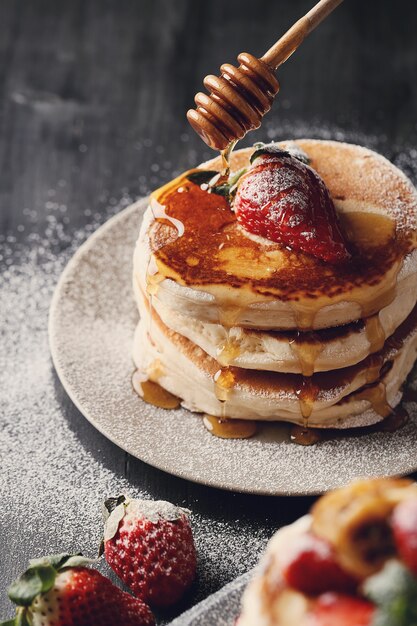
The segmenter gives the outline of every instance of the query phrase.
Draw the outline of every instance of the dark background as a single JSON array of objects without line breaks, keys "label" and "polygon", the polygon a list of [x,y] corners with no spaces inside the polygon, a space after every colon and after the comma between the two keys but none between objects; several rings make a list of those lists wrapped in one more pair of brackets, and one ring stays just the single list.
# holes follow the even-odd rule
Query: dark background
[{"label": "dark background", "polygon": [[[241,50],[260,55],[313,3],[303,0],[42,0],[0,0],[0,244],[11,240],[21,255],[21,246],[31,247],[32,235],[46,236],[50,211],[50,189],[54,190],[54,202],[67,208],[60,219],[65,236],[50,242],[56,256],[70,250],[72,233],[101,224],[127,200],[139,198],[177,173],[211,156],[211,152],[190,129],[184,116],[207,73],[217,73],[221,63],[234,60]],[[261,139],[304,135],[351,140],[379,149],[416,180],[417,132],[417,3],[413,0],[348,0],[317,29],[279,72],[281,91],[262,129],[250,135],[241,145]],[[83,449],[99,458],[104,467],[155,497],[183,503],[199,514],[199,533],[212,532],[212,522],[241,525],[241,540],[248,543],[247,559],[239,564],[239,572],[249,568],[255,561],[263,540],[251,548],[251,535],[261,529],[263,538],[270,536],[275,528],[300,516],[312,502],[306,498],[263,498],[224,493],[173,478],[132,458],[104,439],[83,419],[55,380],[56,394],[65,417]],[[2,590],[29,557],[24,546],[33,545],[35,530],[28,521],[19,519],[19,532],[13,524],[2,525],[0,571],[0,618],[11,609]],[[221,578],[201,554],[200,583],[175,614],[237,574],[231,566]],[[23,498],[31,484],[16,484],[17,496]],[[233,556],[233,540],[226,548]],[[48,549],[48,541],[43,539],[42,549]],[[21,543],[18,533],[26,537]]]}]

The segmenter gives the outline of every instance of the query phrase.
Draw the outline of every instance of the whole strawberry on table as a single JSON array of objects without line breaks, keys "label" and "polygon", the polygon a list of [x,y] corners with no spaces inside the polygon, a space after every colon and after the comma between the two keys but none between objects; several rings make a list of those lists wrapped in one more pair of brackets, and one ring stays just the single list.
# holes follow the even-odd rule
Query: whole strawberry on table
[{"label": "whole strawberry on table", "polygon": [[61,554],[30,561],[29,567],[20,578],[15,581],[9,589],[9,597],[17,606],[16,617],[3,623],[0,626],[113,626],[117,625],[130,626],[152,626],[156,623],[150,608],[142,601],[119,589],[107,578],[94,569],[88,567],[92,561],[80,555],[69,555]]},{"label": "whole strawberry on table", "polygon": [[149,606],[168,606],[177,602],[193,582],[196,572],[196,552],[187,510],[163,501],[134,500],[121,496],[105,501],[106,518],[103,547],[107,562],[136,597],[118,588],[107,578],[90,566],[95,562],[80,555],[59,554],[30,561],[28,569],[9,587],[9,597],[17,606],[16,615],[13,619],[3,622],[1,626],[154,626],[155,619]]},{"label": "whole strawberry on table", "polygon": [[168,606],[178,602],[194,580],[196,571],[196,552],[187,510],[177,507],[170,503],[162,501],[140,500],[129,499],[123,496],[106,500],[105,507],[104,554],[109,565],[135,595],[153,606]]}]

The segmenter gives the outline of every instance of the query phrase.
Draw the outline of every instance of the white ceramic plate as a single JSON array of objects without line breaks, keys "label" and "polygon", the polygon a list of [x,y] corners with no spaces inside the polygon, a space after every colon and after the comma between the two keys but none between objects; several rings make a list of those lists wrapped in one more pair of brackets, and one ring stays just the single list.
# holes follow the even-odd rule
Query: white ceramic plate
[{"label": "white ceramic plate", "polygon": [[70,398],[90,422],[107,437],[132,455],[167,472],[197,482],[229,490],[272,495],[316,494],[341,485],[356,477],[404,474],[417,469],[417,430],[414,412],[408,425],[395,433],[377,433],[331,441],[324,441],[313,447],[302,447],[290,443],[288,425],[273,425],[263,428],[257,436],[248,440],[222,440],[212,436],[204,427],[200,417],[185,410],[165,411],[144,403],[131,389],[132,366],[131,344],[137,317],[131,290],[132,255],[142,213],[147,203],[146,198],[124,210],[98,230],[76,253],[63,273],[55,292],[50,312],[50,344],[56,370]]}]

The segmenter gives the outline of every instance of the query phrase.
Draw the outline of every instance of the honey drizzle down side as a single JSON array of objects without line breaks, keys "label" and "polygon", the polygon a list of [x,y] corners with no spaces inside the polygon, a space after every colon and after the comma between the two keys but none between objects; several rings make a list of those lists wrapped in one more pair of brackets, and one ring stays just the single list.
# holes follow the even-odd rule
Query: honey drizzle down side
[{"label": "honey drizzle down side", "polygon": [[301,383],[294,390],[299,402],[300,410],[304,423],[304,427],[307,428],[309,419],[313,410],[314,405],[319,393],[319,389],[313,382],[311,377],[301,376]]},{"label": "honey drizzle down side", "polygon": [[221,345],[218,351],[217,358],[218,362],[223,366],[228,366],[235,361],[236,358],[238,358],[241,352],[240,342],[238,341],[237,337],[230,336],[230,329],[226,329],[226,335],[225,342]]},{"label": "honey drizzle down side", "polygon": [[300,366],[302,375],[307,377],[312,376],[315,370],[315,366],[317,359],[325,348],[325,344],[320,340],[317,334],[311,334],[308,341],[303,341],[303,333],[299,332],[298,331],[296,340],[290,341],[290,347],[294,355],[296,356]]},{"label": "honey drizzle down side", "polygon": [[365,319],[365,329],[366,335],[370,345],[370,350],[369,348],[371,354],[380,351],[383,347],[385,342],[386,336],[385,332],[382,326],[380,321],[379,314],[375,315]]},{"label": "honey drizzle down side", "polygon": [[366,427],[361,427],[345,429],[325,429],[309,428],[305,429],[303,426],[297,425],[292,426],[290,432],[290,439],[292,443],[306,446],[313,445],[321,441],[330,441],[349,438],[350,437],[359,437],[368,435],[373,433],[384,432],[393,433],[402,428],[407,424],[409,417],[407,410],[401,405],[392,410],[388,416],[376,424]]},{"label": "honey drizzle down side", "polygon": [[[161,408],[165,408],[174,409],[180,407],[180,399],[163,388],[155,381],[155,377],[148,372],[149,376],[147,380],[138,381],[138,371],[133,376],[132,383],[136,392],[147,402]],[[150,341],[152,342],[153,297],[157,295],[160,285],[165,278],[164,274],[159,271],[156,261],[151,250],[146,273],[146,293],[148,297],[149,307],[149,317],[148,336]],[[177,231],[177,237],[183,236],[185,229],[184,224],[180,221],[167,215],[164,207],[153,197],[151,197],[150,204],[150,208],[155,221],[168,221]]]},{"label": "honey drizzle down side", "polygon": [[241,314],[241,308],[231,304],[225,304],[222,306],[218,305],[218,314],[219,322],[223,328],[226,334],[224,343],[221,347],[217,359],[219,363],[222,367],[217,371],[213,378],[215,387],[214,389],[216,397],[221,403],[221,416],[223,420],[227,417],[227,401],[230,393],[234,386],[235,378],[233,373],[230,368],[230,364],[240,355],[240,346],[236,337],[232,337],[230,333],[232,327],[236,326]]},{"label": "honey drizzle down side", "polygon": [[392,413],[393,409],[389,404],[386,397],[386,388],[384,383],[381,382],[365,388],[361,392],[357,394],[357,399],[368,401],[375,412],[382,417],[386,418]]},{"label": "honey drizzle down side", "polygon": [[225,367],[218,370],[215,374],[213,378],[214,382],[214,389],[215,395],[218,400],[221,404],[221,417],[223,420],[227,418],[227,401],[230,393],[234,386],[235,380],[234,374],[229,367]]},{"label": "honey drizzle down side", "polygon": [[241,315],[242,308],[234,305],[227,304],[222,306],[218,305],[218,314],[219,322],[225,333],[225,340],[218,350],[217,359],[220,364],[224,367],[229,367],[240,354],[240,344],[237,337],[231,335],[231,329],[236,326]]},{"label": "honey drizzle down side", "polygon": [[221,171],[221,175],[224,177],[229,176],[230,172],[230,160],[231,154],[233,150],[237,143],[237,141],[232,141],[225,149],[220,151],[221,163],[222,168]]},{"label": "honey drizzle down side", "polygon": [[298,302],[294,302],[292,305],[294,315],[296,324],[296,328],[302,331],[309,331],[314,329],[315,318],[317,314],[320,309],[318,311],[306,307],[302,307]]}]

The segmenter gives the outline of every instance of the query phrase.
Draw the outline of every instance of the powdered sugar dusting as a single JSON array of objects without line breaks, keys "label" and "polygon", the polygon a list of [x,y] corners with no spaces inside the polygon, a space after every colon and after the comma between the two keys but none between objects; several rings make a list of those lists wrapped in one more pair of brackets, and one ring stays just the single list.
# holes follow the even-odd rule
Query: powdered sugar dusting
[{"label": "powdered sugar dusting", "polygon": [[[91,557],[96,555],[103,531],[101,504],[105,498],[123,493],[146,499],[156,496],[125,479],[112,460],[112,449],[108,450],[98,434],[96,445],[90,448],[91,436],[85,437],[84,419],[67,410],[68,401],[54,372],[48,345],[48,311],[54,288],[63,269],[75,250],[100,224],[93,222],[80,231],[67,232],[61,217],[52,208],[47,220],[47,233],[31,235],[20,245],[13,236],[0,238],[2,345],[0,352],[0,400],[2,428],[0,434],[0,491],[2,495],[1,529],[13,529],[12,534],[19,546],[3,546],[3,562],[8,565],[6,577],[1,580],[1,616],[5,618],[14,611],[6,596],[7,585],[26,568],[28,559],[53,553],[79,551]],[[263,527],[245,530],[238,524],[226,523],[210,512],[199,513],[194,502],[184,502],[192,509],[191,522],[199,555],[198,583],[188,597],[187,603],[175,608],[179,612],[245,571],[255,563],[271,532]],[[99,302],[93,337],[81,339],[80,357],[84,360],[86,353],[100,367],[102,347],[113,362],[113,383],[110,387],[110,396],[117,397],[123,408],[125,401],[118,391],[120,377],[124,377],[124,367],[118,367],[118,341],[125,338],[123,348],[130,369],[129,354],[131,342],[129,319],[118,318],[112,330],[99,314],[105,303]],[[91,284],[88,280],[83,289],[83,310],[76,309],[79,302],[69,301],[72,318],[95,305],[95,294],[90,292]],[[105,256],[104,275],[95,286],[106,288],[111,271],[113,252],[110,246]],[[139,218],[132,222],[131,240],[124,240],[127,247],[125,260],[128,264],[133,250],[129,247],[136,236]],[[131,199],[127,198],[99,217],[103,221],[130,203]],[[130,302],[129,267],[121,269],[128,281],[121,290],[128,306]],[[102,559],[97,567],[117,582]],[[115,316],[124,314],[124,307],[119,308],[115,302]],[[89,382],[85,379],[82,397],[88,393]],[[102,346],[95,352],[97,337],[101,337]],[[136,313],[132,302],[132,319],[136,320]]]},{"label": "powdered sugar dusting", "polygon": [[[280,493],[323,490],[330,473],[340,485],[354,473],[380,473],[384,470],[409,471],[416,461],[415,404],[411,424],[396,434],[360,438],[353,443],[336,441],[308,449],[275,440],[272,432],[265,431],[261,438],[248,441],[217,440],[206,431],[199,417],[184,411],[164,412],[141,402],[129,387],[132,370],[129,354],[137,314],[131,298],[130,261],[139,225],[139,211],[128,212],[93,252],[67,276],[59,325],[60,371],[77,391],[76,400],[103,431],[131,451],[182,475],[232,488],[238,478],[248,491]],[[21,248],[13,237],[2,239],[0,287],[2,291],[2,349],[0,353],[0,404],[2,412],[2,429],[0,435],[2,518],[3,528],[18,527],[19,552],[35,558],[45,553],[77,549],[94,556],[102,532],[100,505],[105,497],[122,492],[145,498],[153,495],[127,482],[111,464],[111,455],[97,439],[100,450],[88,449],[82,433],[82,419],[67,416],[65,404],[50,361],[47,334],[48,307],[58,277],[74,250],[97,228],[97,221],[76,232],[66,232],[64,217],[51,209],[46,225],[47,233],[29,236]],[[192,603],[253,566],[271,533],[272,520],[256,524],[224,522],[213,496],[213,505],[183,502],[194,510],[191,518],[199,554],[198,587],[191,599]],[[269,139],[309,136],[347,140],[377,148],[380,138],[342,133],[336,129],[284,123],[277,131],[267,120],[266,128]],[[394,162],[416,181],[417,163],[415,148],[393,147]],[[2,581],[2,590],[26,565],[14,558],[14,546],[10,546],[8,580]],[[112,204],[112,210],[93,217],[101,222],[130,202],[128,195],[122,205]],[[150,183],[143,179],[144,193]],[[257,506],[252,499],[247,507]]]},{"label": "powdered sugar dusting", "polygon": [[[276,167],[269,169],[263,168],[258,171],[255,176],[252,172],[250,183],[250,196],[252,201],[258,206],[262,207],[271,201],[271,188],[283,191],[289,190],[295,187],[298,194],[298,198],[300,202],[300,211],[306,212],[309,193],[309,189],[306,183],[306,179],[303,173],[303,166],[298,164],[297,159],[291,159],[291,168],[287,167]],[[271,159],[267,156],[263,158],[263,162],[267,162]],[[254,162],[257,166],[259,161]]]},{"label": "powdered sugar dusting", "polygon": [[160,500],[133,500],[128,504],[127,513],[136,516],[144,517],[152,522],[156,522],[161,519],[169,521],[174,521],[180,518],[183,514],[187,515],[191,512],[189,510],[180,508],[169,502]]}]

